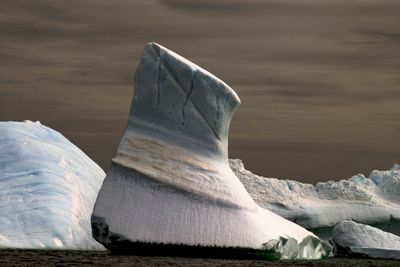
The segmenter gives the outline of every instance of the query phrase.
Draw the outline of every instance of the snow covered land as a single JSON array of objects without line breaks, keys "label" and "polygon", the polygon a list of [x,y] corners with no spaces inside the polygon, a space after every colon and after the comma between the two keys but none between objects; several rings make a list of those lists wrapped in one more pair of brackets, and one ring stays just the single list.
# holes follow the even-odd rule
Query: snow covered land
[{"label": "snow covered land", "polygon": [[390,233],[388,233],[376,228],[349,220],[344,220],[333,227],[333,240],[335,244],[338,255],[349,257],[365,257],[391,259],[400,259],[400,237]]},{"label": "snow covered land", "polygon": [[395,164],[389,171],[372,171],[368,178],[361,174],[356,175],[347,180],[323,182],[312,185],[290,180],[281,180],[273,178],[268,178],[256,175],[245,169],[241,160],[231,158],[230,165],[235,174],[242,182],[251,196],[260,206],[268,209],[312,231],[321,237],[328,239],[331,235],[332,227],[337,223],[346,219],[352,219],[358,222],[375,226],[398,235],[400,234],[400,165]]},{"label": "snow covered land", "polygon": [[26,121],[24,122],[0,122],[0,248],[49,249],[102,249],[102,246],[93,239],[90,224],[90,217],[97,194],[105,175],[101,168],[80,150],[59,133],[37,122]]},{"label": "snow covered land", "polygon": [[92,218],[92,224],[94,237],[112,251],[121,251],[134,253],[135,244],[157,244],[170,245],[152,247],[160,253],[167,248],[177,251],[193,248],[196,252],[212,246],[213,253],[224,248],[255,250],[267,254],[273,252],[280,258],[316,259],[329,255],[331,251],[331,246],[300,226],[283,218],[256,204],[240,181],[231,170],[228,159],[228,134],[230,121],[241,100],[231,88],[216,77],[173,52],[155,43],[151,43],[146,46],[135,76],[135,90],[128,125],[119,146],[118,151],[97,198]]}]

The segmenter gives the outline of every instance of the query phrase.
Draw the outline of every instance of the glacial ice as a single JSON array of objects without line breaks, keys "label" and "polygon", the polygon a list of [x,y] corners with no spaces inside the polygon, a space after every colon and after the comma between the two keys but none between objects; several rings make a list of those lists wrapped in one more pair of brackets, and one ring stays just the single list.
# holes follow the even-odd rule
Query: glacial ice
[{"label": "glacial ice", "polygon": [[113,252],[133,253],[142,245],[154,244],[155,254],[163,254],[167,248],[176,248],[175,252],[192,246],[196,252],[212,247],[220,249],[231,248],[250,249],[276,253],[280,258],[300,258],[315,259],[330,255],[331,246],[303,228],[257,205],[228,165],[228,135],[230,120],[240,103],[238,96],[230,87],[216,77],[173,52],[155,43],[151,43],[146,46],[134,79],[135,91],[127,127],[109,171],[98,195],[92,217],[93,237]]},{"label": "glacial ice", "polygon": [[400,236],[385,232],[376,228],[349,220],[345,220],[335,225],[333,229],[333,239],[336,249],[336,254],[345,257],[364,257],[390,259],[400,259]]},{"label": "glacial ice", "polygon": [[59,133],[36,122],[27,121],[23,122],[0,122],[0,248],[47,249],[105,249],[92,238],[90,222],[90,217],[97,194],[105,175],[101,168],[75,146]]},{"label": "glacial ice", "polygon": [[244,168],[242,161],[238,159],[230,159],[231,168],[244,185],[252,198],[262,207],[270,210],[285,218],[290,220],[312,231],[322,238],[330,238],[332,229],[335,224],[346,219],[352,219],[358,222],[374,226],[395,234],[400,235],[400,165],[395,164],[389,171],[372,171],[368,178],[361,174],[356,175],[347,180],[323,182],[319,182],[315,185],[307,184],[296,181],[262,177],[254,174]]}]

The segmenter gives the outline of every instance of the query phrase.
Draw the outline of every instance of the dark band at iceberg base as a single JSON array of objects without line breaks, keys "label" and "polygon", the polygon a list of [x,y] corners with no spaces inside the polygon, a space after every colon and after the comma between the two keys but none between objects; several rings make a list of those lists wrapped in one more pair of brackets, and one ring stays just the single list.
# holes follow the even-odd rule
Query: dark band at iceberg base
[{"label": "dark band at iceberg base", "polygon": [[300,226],[256,204],[229,166],[228,155],[228,136],[230,121],[240,101],[233,89],[208,72],[173,52],[155,43],[151,43],[146,46],[135,76],[135,90],[128,125],[110,169],[98,195],[92,216],[93,237],[113,252],[135,254],[152,253],[164,255],[186,255],[208,257],[247,257],[252,258],[258,255],[262,258],[299,259],[319,259],[331,254],[331,246]]},{"label": "dark band at iceberg base", "polygon": [[103,244],[112,254],[120,255],[161,256],[199,258],[215,258],[250,259],[277,260],[281,258],[277,251],[272,250],[235,247],[196,246],[180,244],[167,244],[143,242],[133,242],[121,235],[113,233],[109,230],[107,224],[103,218],[92,217],[93,236],[99,236],[106,237],[109,241]]},{"label": "dark band at iceberg base", "polygon": [[[320,242],[315,237],[309,236],[299,245],[296,240],[292,239],[281,238],[280,240],[272,240],[270,244],[266,244],[265,248],[259,249],[240,247],[228,247],[206,246],[195,246],[180,244],[166,244],[142,242],[133,242],[122,236],[117,234],[109,233],[110,244],[103,244],[110,252],[116,255],[160,256],[178,257],[199,258],[232,259],[276,260],[282,259],[284,255],[279,250],[285,250],[293,256],[289,259],[295,258],[299,250],[304,249],[308,243],[315,243]],[[92,226],[95,228],[107,228],[106,224],[103,219],[97,218],[93,218]],[[330,256],[328,255],[322,255],[321,259]],[[326,248],[329,248],[329,244],[325,243]],[[276,245],[273,247],[270,245]]]}]

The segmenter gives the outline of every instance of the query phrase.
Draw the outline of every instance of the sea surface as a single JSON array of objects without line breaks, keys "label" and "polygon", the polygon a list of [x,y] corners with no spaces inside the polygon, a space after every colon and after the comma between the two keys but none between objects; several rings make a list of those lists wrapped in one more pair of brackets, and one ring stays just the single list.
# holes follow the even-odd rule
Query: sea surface
[{"label": "sea surface", "polygon": [[105,251],[84,251],[48,250],[16,250],[6,249],[0,251],[0,266],[138,266],[142,267],[147,266],[183,266],[212,267],[233,266],[231,267],[284,266],[310,267],[314,266],[325,267],[331,266],[352,267],[369,267],[373,266],[388,267],[400,267],[400,261],[388,260],[364,259],[330,258],[322,260],[307,261],[303,260],[291,261],[267,261],[245,260],[215,259],[193,258],[159,257],[147,257],[127,255],[113,255]]}]

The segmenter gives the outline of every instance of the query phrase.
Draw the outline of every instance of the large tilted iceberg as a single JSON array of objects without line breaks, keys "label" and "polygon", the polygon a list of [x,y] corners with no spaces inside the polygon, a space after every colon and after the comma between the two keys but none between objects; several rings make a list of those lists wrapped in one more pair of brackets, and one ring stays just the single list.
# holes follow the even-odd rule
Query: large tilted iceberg
[{"label": "large tilted iceberg", "polygon": [[350,220],[344,220],[333,227],[333,241],[335,245],[336,253],[338,255],[346,257],[368,257],[373,258],[396,259],[400,259],[400,237],[373,227],[355,222]]},{"label": "large tilted iceberg", "polygon": [[101,168],[89,158],[80,150],[59,133],[36,122],[25,121],[27,122],[0,122],[0,248],[47,249],[103,249],[101,245],[93,239],[90,224],[90,217],[97,194],[105,175]]},{"label": "large tilted iceberg", "polygon": [[232,159],[230,163],[231,168],[244,185],[253,199],[262,207],[266,208],[312,231],[322,238],[330,238],[333,226],[342,220],[351,219],[361,223],[370,225],[398,235],[400,234],[400,165],[395,165],[388,171],[373,170],[367,179],[362,173],[354,176],[347,180],[323,182],[312,185],[290,180],[282,180],[258,176],[246,170],[240,160]]},{"label": "large tilted iceberg", "polygon": [[211,74],[171,51],[155,43],[151,43],[146,46],[135,76],[135,91],[127,128],[103,185],[98,195],[92,217],[93,237],[113,252],[181,255],[199,255],[204,253],[208,256],[239,255],[256,255],[267,258],[272,255],[282,258],[299,258],[316,259],[330,254],[331,247],[303,228],[263,208],[256,204],[229,166],[228,157],[228,135],[230,119],[241,102],[235,92],[226,84]]}]

